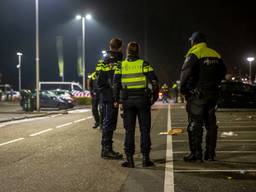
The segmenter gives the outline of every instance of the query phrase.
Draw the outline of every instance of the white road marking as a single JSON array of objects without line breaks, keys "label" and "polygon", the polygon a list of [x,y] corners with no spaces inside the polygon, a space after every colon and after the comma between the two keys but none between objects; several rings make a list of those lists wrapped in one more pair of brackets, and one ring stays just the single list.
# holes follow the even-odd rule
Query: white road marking
[{"label": "white road marking", "polygon": [[52,129],[51,127],[50,129],[48,129],[35,133],[30,135],[31,137],[39,135],[53,130]]},{"label": "white road marking", "polygon": [[[218,153],[231,154],[236,154],[234,153],[241,154],[255,154],[256,152],[256,151],[216,151],[217,155]],[[173,154],[182,154],[189,153],[189,151],[177,151],[173,152]]]},{"label": "white road marking", "polygon": [[82,118],[84,119],[75,120],[74,123],[78,123],[86,120],[86,118]]},{"label": "white road marking", "polygon": [[56,129],[68,126],[74,123],[72,122],[70,122],[68,123],[63,124],[55,127],[58,128]]},{"label": "white road marking", "polygon": [[53,118],[63,115],[64,114],[59,114],[55,115],[50,116]]},{"label": "white road marking", "polygon": [[77,120],[73,121],[73,123],[78,123],[86,120],[94,118],[92,117],[94,116],[89,116],[89,117]]},{"label": "white road marking", "polygon": [[[252,128],[256,127],[256,124],[252,125],[224,125],[218,124],[218,127],[221,128]],[[184,123],[180,124],[182,123],[176,123],[175,122],[174,127],[187,127],[187,122],[186,124]]]},{"label": "white road marking", "polygon": [[0,146],[2,146],[13,143],[19,141],[23,140],[25,138],[20,138],[16,139],[6,142],[0,144]]},{"label": "white road marking", "polygon": [[[239,139],[235,140],[228,140],[220,139],[216,141],[219,142],[256,142],[256,140],[237,140]],[[188,142],[188,140],[173,140],[174,143],[177,143]]]},{"label": "white road marking", "polygon": [[[247,133],[252,134],[256,134],[256,131],[232,131],[235,133],[244,134],[249,134]],[[184,132],[178,134],[187,134],[186,129]],[[222,131],[218,131],[218,134],[222,134],[220,133],[225,132],[221,130]],[[179,127],[172,127],[173,129],[177,128],[181,128]],[[206,134],[206,131],[204,131],[203,134]],[[224,130],[226,131],[228,130]]]},{"label": "white road marking", "polygon": [[226,126],[220,125],[218,125],[218,127],[223,128],[255,128],[256,127],[256,123],[255,125],[230,125],[228,126],[224,125]]},{"label": "white road marking", "polygon": [[69,114],[76,113],[85,113],[91,111],[90,109],[78,109],[76,110],[68,111]]},{"label": "white road marking", "polygon": [[[172,136],[168,136],[167,139],[166,159],[165,170],[164,190],[164,192],[174,192],[174,177],[173,160],[173,153],[172,140]],[[170,105],[168,105],[168,116],[167,127],[167,131],[171,129],[171,112]]]},{"label": "white road marking", "polygon": [[231,170],[227,169],[213,170],[215,169],[210,170],[212,169],[209,170],[205,169],[195,169],[193,170],[176,170],[173,172],[178,173],[193,173],[200,172],[198,173],[207,172],[240,172],[241,174],[245,174],[247,172],[256,172],[256,169],[239,169],[241,170],[237,169],[237,170],[235,169]]}]

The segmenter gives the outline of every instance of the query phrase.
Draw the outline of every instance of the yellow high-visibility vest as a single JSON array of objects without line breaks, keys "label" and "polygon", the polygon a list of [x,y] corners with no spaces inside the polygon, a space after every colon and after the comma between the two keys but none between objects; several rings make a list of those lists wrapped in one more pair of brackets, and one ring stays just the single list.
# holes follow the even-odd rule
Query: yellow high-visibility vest
[{"label": "yellow high-visibility vest", "polygon": [[144,73],[153,70],[151,66],[143,66],[145,60],[139,59],[135,61],[128,61],[126,60],[121,63],[121,67],[120,71],[122,76],[121,78],[122,88],[125,89],[143,89],[147,87],[147,81],[146,77]]}]

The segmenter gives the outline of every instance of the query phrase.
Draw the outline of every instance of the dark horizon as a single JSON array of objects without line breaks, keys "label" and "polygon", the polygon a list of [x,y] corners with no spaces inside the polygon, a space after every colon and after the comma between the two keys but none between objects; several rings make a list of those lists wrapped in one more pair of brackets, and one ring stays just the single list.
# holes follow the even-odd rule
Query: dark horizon
[{"label": "dark horizon", "polygon": [[[154,3],[150,1],[129,1],[129,3],[123,3],[119,1],[81,0],[39,0],[40,6],[40,59],[41,81],[61,80],[58,76],[58,70],[56,46],[56,36],[63,36],[64,44],[65,80],[70,81],[81,81],[76,72],[77,52],[77,39],[81,34],[81,23],[73,19],[77,13],[90,12],[95,19],[91,22],[86,24],[86,72],[92,72],[101,54],[101,49],[106,49],[111,38],[117,36],[123,39],[124,43],[123,52],[127,43],[132,40],[140,43],[142,59],[145,55],[145,45],[147,45],[147,59],[154,67],[161,83],[166,82],[170,84],[179,78],[180,67],[183,63],[184,57],[188,48],[188,39],[193,31],[202,31],[208,36],[208,46],[216,49],[222,56],[228,68],[228,72],[235,75],[240,72],[248,75],[249,67],[246,57],[251,56],[256,56],[256,28],[254,24],[256,13],[252,2],[246,0],[242,3],[217,0],[212,5],[201,0],[189,2],[182,0],[176,2],[160,1]],[[18,86],[18,71],[16,67],[18,60],[16,52],[21,51],[24,55],[22,61],[22,88],[31,88],[35,86],[35,14],[34,1],[22,0],[1,0],[0,5],[0,43],[1,58],[0,63],[0,72],[3,76],[3,82],[13,85],[16,90]],[[252,65],[253,78],[255,75],[256,67]]]}]

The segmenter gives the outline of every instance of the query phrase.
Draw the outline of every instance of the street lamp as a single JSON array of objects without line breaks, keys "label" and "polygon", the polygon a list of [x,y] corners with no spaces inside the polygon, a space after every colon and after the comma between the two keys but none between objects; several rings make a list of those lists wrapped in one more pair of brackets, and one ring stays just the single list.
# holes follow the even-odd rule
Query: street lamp
[{"label": "street lamp", "polygon": [[102,50],[102,54],[104,58],[105,57],[107,56],[107,51],[106,50]]},{"label": "street lamp", "polygon": [[252,84],[252,75],[251,66],[252,62],[256,59],[253,57],[248,57],[247,60],[249,63],[249,83]]},{"label": "street lamp", "polygon": [[36,24],[36,60],[35,58],[36,62],[36,99],[37,97],[36,102],[36,108],[38,112],[40,109],[40,103],[39,86],[39,74],[40,76],[39,69],[39,63],[40,59],[39,54],[39,0],[35,0],[35,8],[36,22],[35,20]]},{"label": "street lamp", "polygon": [[82,67],[83,73],[82,71],[83,77],[83,90],[85,90],[85,21],[87,20],[91,20],[92,18],[93,17],[89,14],[88,14],[84,16],[78,15],[76,17],[77,20],[82,20]]},{"label": "street lamp", "polygon": [[23,54],[21,52],[17,52],[18,59],[18,63],[17,67],[19,70],[19,93],[21,90],[21,58]]}]

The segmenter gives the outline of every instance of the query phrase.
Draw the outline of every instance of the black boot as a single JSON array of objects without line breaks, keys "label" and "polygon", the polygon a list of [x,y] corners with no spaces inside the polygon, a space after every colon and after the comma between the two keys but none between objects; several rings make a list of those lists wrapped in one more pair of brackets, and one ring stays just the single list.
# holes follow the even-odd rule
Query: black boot
[{"label": "black boot", "polygon": [[143,154],[142,166],[145,167],[154,166],[154,164],[150,159],[149,154]]},{"label": "black boot", "polygon": [[215,152],[217,137],[217,131],[218,127],[215,125],[211,125],[213,126],[206,126],[207,131],[206,138],[206,144],[204,156],[204,160],[209,161],[215,161]]},{"label": "black boot", "polygon": [[122,167],[133,168],[135,167],[133,157],[132,155],[128,155],[126,156],[127,160],[121,164]]},{"label": "black boot", "polygon": [[211,152],[205,151],[204,156],[204,160],[207,161],[215,161],[215,153],[213,152],[209,153]]},{"label": "black boot", "polygon": [[107,149],[109,150],[103,149],[101,153],[101,157],[104,159],[106,159],[119,160],[123,158],[123,155],[117,152],[113,151],[113,149]]},{"label": "black boot", "polygon": [[184,161],[189,162],[194,162],[199,160],[199,161],[203,162],[202,158],[202,154],[192,153],[189,154],[183,157]]},{"label": "black boot", "polygon": [[[191,150],[190,154],[187,155],[183,157],[183,160],[187,162],[193,162],[198,161],[198,160],[202,162],[202,150],[201,146],[202,140],[202,131],[198,132],[198,133],[195,131],[188,131],[189,144],[190,152]],[[195,126],[193,124],[193,123],[191,125]]]},{"label": "black boot", "polygon": [[99,123],[95,123],[95,125],[91,128],[95,129],[99,127]]}]

